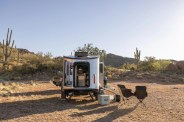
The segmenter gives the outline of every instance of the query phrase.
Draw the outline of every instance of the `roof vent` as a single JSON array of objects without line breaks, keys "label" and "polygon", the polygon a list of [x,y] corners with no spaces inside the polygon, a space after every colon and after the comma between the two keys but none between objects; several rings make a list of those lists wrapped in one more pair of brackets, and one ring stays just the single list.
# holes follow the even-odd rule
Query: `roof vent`
[{"label": "roof vent", "polygon": [[75,52],[75,56],[78,57],[84,57],[88,56],[88,52]]}]

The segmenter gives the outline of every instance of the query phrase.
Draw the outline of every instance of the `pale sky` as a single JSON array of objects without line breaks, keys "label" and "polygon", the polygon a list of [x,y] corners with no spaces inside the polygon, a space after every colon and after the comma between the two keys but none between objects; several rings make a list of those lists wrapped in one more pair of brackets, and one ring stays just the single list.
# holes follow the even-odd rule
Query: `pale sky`
[{"label": "pale sky", "polygon": [[146,56],[154,56],[158,59],[167,59],[184,60],[184,0],[64,0],[0,0],[0,42],[6,37],[7,28],[13,29],[13,33],[12,37],[15,41],[16,46],[20,48],[25,48],[36,53],[36,52],[40,51],[44,53],[50,52],[55,56],[59,56],[68,55],[79,46],[81,46],[85,43],[92,43],[96,46],[107,51],[107,53],[111,53],[126,57],[132,57],[136,47],[142,51],[141,57],[142,59]]}]

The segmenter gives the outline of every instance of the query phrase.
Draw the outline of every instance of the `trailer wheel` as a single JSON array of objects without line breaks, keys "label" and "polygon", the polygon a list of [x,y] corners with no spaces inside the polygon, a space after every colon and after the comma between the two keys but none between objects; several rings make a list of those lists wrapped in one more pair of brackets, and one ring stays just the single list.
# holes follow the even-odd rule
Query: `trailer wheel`
[{"label": "trailer wheel", "polygon": [[65,93],[65,98],[66,100],[69,96],[69,92],[67,91],[63,92]]},{"label": "trailer wheel", "polygon": [[95,96],[95,100],[98,100],[98,92],[93,92],[94,96]]},{"label": "trailer wheel", "polygon": [[66,99],[66,91],[61,91],[61,97],[62,99]]}]

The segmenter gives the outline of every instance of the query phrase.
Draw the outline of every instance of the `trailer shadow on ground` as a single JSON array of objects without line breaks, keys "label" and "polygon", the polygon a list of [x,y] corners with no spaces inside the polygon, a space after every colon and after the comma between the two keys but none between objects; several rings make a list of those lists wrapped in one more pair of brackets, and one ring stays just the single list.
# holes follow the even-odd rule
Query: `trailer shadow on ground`
[{"label": "trailer shadow on ground", "polygon": [[49,90],[45,91],[41,91],[27,92],[15,93],[11,93],[10,96],[15,96],[13,97],[20,96],[26,96],[39,95],[52,95],[61,93],[61,90]]},{"label": "trailer shadow on ground", "polygon": [[[34,114],[51,113],[49,112],[60,111],[67,109],[69,108],[66,105],[65,107],[61,106],[61,101],[59,101],[57,97],[53,97],[55,98],[50,98],[34,100],[21,101],[11,102],[4,103],[0,103],[0,109],[1,107],[0,114],[0,120],[7,120],[22,117]],[[48,108],[49,106],[49,110]]]},{"label": "trailer shadow on ground", "polygon": [[[118,109],[118,104],[114,104],[105,106],[102,106],[97,103],[97,101],[93,101],[87,96],[83,97],[83,99],[73,99],[69,101],[63,100],[62,100],[58,97],[54,97],[42,99],[30,100],[22,101],[8,102],[4,103],[0,103],[0,120],[8,120],[17,118],[24,117],[31,115],[38,114],[51,113],[57,111],[64,111],[69,109],[78,110],[81,112],[79,113],[72,113],[68,115],[72,117],[84,115],[96,114],[114,110],[105,117],[101,118],[97,121],[103,121],[103,119],[105,120],[109,116],[113,115],[113,118],[111,119],[115,119],[119,117],[129,113],[133,111],[136,107],[134,107],[126,109]],[[31,95],[46,95],[56,93],[60,94],[59,90],[50,90],[46,91],[29,92],[25,93],[16,93],[9,97],[15,96],[22,95],[30,96]],[[84,110],[85,112],[82,111]]]},{"label": "trailer shadow on ground", "polygon": [[137,108],[138,104],[135,105],[135,106],[127,108],[122,108],[122,106],[119,106],[118,104],[114,104],[111,106],[108,105],[106,106],[97,105],[100,107],[96,108],[95,108],[96,106],[91,107],[91,109],[94,109],[92,110],[89,109],[90,107],[90,106],[85,107],[88,108],[88,110],[89,111],[78,113],[73,114],[70,116],[75,117],[86,116],[95,115],[93,114],[99,115],[106,112],[110,113],[105,116],[97,119],[92,122],[96,122],[107,121],[112,121],[118,118],[128,114],[132,112]]},{"label": "trailer shadow on ground", "polygon": [[[69,109],[91,109],[100,105],[96,104],[95,104],[91,106],[82,106],[80,105],[85,105],[89,103],[93,103],[95,102],[91,100],[89,96],[87,96],[81,100],[73,99],[69,101],[63,100],[61,100],[60,96],[59,98],[61,90],[47,90],[43,91],[27,92],[16,93],[13,93],[9,96],[8,97],[4,96],[5,97],[2,96],[3,99],[13,99],[16,97],[20,97],[25,98],[25,97],[33,99],[34,100],[23,100],[25,101],[19,100],[21,101],[6,102],[0,103],[0,120],[8,120],[16,118],[23,117],[31,115],[38,114],[51,113],[57,111],[63,111]],[[35,96],[40,96],[39,95],[43,96],[40,98],[38,97],[38,98]],[[52,97],[49,96],[52,95]]]},{"label": "trailer shadow on ground", "polygon": [[[184,85],[184,82],[182,81],[177,81],[173,82],[169,81],[153,80],[145,79],[132,79],[128,80],[124,80],[123,79],[123,82],[128,83],[140,83],[145,84],[143,83],[149,84],[153,84],[154,83],[160,85]],[[110,83],[120,83],[122,80],[112,80],[111,79],[107,82]]]}]

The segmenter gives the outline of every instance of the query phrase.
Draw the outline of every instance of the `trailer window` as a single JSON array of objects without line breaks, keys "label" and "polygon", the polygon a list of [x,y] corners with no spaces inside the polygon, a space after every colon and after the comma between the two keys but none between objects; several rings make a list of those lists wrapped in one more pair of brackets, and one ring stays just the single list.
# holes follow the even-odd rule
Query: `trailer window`
[{"label": "trailer window", "polygon": [[67,62],[67,75],[69,75],[69,64]]},{"label": "trailer window", "polygon": [[70,75],[72,75],[73,66],[74,65],[70,64]]},{"label": "trailer window", "polygon": [[99,69],[100,67],[100,73],[103,73],[104,71],[104,67],[103,63],[100,63]]}]

